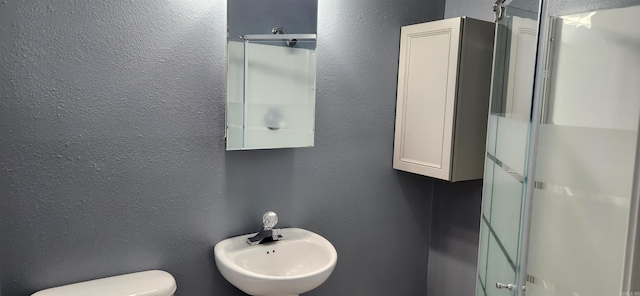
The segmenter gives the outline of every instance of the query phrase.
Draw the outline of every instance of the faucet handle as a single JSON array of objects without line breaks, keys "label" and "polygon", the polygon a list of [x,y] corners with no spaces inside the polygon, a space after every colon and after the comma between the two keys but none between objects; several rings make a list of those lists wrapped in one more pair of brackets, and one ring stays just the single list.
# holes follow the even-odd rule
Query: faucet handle
[{"label": "faucet handle", "polygon": [[276,213],[272,211],[267,211],[263,216],[263,226],[264,230],[269,230],[273,228],[278,222],[278,218]]}]

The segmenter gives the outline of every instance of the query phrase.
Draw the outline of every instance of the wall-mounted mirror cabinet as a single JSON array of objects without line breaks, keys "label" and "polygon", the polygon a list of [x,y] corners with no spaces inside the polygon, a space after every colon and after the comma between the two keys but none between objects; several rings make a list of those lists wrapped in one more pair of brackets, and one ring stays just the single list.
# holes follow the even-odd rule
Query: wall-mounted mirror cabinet
[{"label": "wall-mounted mirror cabinet", "polygon": [[227,4],[228,10],[226,132],[227,150],[240,150],[309,147],[314,146],[316,75],[317,0],[229,0]]}]

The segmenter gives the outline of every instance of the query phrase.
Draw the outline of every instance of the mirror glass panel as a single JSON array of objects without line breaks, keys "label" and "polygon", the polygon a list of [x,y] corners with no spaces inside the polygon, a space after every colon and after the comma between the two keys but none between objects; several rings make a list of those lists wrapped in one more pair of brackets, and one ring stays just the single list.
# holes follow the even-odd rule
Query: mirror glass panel
[{"label": "mirror glass panel", "polygon": [[314,146],[315,112],[317,5],[317,0],[231,0],[227,2],[228,12],[227,71],[227,103],[226,124],[227,150],[240,150],[309,147]]}]

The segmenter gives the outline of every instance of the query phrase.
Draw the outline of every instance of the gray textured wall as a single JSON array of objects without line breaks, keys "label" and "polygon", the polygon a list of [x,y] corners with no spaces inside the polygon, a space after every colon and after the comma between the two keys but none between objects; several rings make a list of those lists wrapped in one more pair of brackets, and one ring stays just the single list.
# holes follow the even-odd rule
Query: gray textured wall
[{"label": "gray textured wall", "polygon": [[477,274],[477,255],[478,251],[482,193],[482,180],[477,180],[453,183],[435,180],[433,187],[433,197],[431,231],[428,271],[428,296],[465,295],[475,295]]},{"label": "gray textured wall", "polygon": [[270,34],[273,27],[284,27],[289,34],[317,34],[317,0],[233,0],[228,2],[228,15],[229,35],[231,39],[238,40],[237,37],[246,34]]},{"label": "gray textured wall", "polygon": [[466,16],[478,19],[490,21],[494,21],[494,14],[491,6],[495,3],[495,0],[446,0],[445,13],[445,18],[449,18],[462,16]]},{"label": "gray textured wall", "polygon": [[308,295],[424,295],[426,290],[431,180],[391,170],[399,32],[400,26],[443,17],[444,1],[384,0],[321,0],[318,23],[318,85],[316,148],[234,152],[224,152],[225,1],[133,1],[9,0],[0,2],[0,231],[0,295],[26,295],[43,288],[110,275],[157,268],[174,273],[179,287],[178,295],[241,295],[215,269],[211,247],[223,238],[258,230],[262,212],[272,209],[280,214],[280,226],[303,227],[322,234],[334,243],[339,253],[338,265],[329,281]]},{"label": "gray textured wall", "polygon": [[[482,190],[482,180],[452,183],[435,180],[434,185],[432,213],[431,238],[428,269],[428,295],[432,296],[459,295],[475,295],[475,285],[477,277],[477,257],[479,236]],[[492,6],[495,1],[489,0],[446,0],[445,18],[465,16],[488,21],[493,21],[494,17]]]},{"label": "gray textured wall", "polygon": [[[478,19],[489,21],[494,21],[495,17],[492,7],[496,0],[446,0],[445,17],[446,18],[462,16],[467,16]],[[509,7],[512,7],[527,11],[532,11],[537,13],[539,6],[539,0],[508,0],[504,3]],[[564,1],[581,1],[579,0],[565,0],[559,1],[555,0],[552,1],[553,5],[557,5],[556,3]],[[521,15],[521,13],[511,11],[513,12],[508,12],[509,15]],[[603,0],[588,0],[592,2],[601,1]],[[632,0],[619,0],[622,1],[634,1]]]}]

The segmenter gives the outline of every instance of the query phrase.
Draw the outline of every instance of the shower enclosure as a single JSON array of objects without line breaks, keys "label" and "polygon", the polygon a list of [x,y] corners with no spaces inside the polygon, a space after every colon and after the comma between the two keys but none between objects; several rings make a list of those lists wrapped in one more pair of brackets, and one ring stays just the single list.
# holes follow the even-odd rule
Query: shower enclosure
[{"label": "shower enclosure", "polygon": [[506,4],[505,17],[498,22],[494,67],[491,111],[488,130],[476,295],[528,295],[599,296],[640,295],[638,271],[638,177],[638,127],[640,120],[640,1],[626,1],[614,3],[552,0],[536,1],[513,1]]}]

